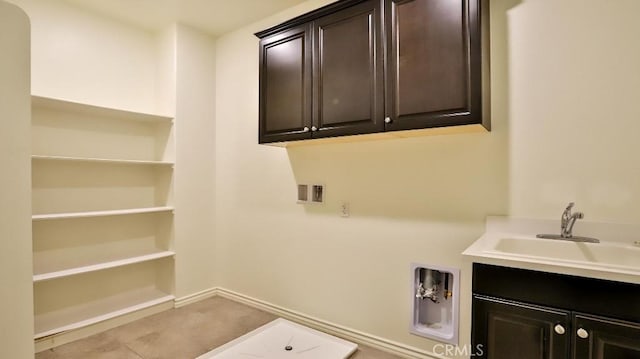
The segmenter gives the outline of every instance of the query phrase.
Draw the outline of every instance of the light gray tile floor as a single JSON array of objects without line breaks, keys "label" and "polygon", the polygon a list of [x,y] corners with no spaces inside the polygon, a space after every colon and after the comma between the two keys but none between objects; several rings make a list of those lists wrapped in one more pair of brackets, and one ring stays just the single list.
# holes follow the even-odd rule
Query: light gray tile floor
[{"label": "light gray tile floor", "polygon": [[[180,308],[166,311],[107,331],[90,337],[38,353],[35,359],[192,359],[273,320],[276,316],[236,302],[219,297],[214,297]],[[360,345],[358,350],[350,359],[398,359],[399,357],[368,347]]]}]

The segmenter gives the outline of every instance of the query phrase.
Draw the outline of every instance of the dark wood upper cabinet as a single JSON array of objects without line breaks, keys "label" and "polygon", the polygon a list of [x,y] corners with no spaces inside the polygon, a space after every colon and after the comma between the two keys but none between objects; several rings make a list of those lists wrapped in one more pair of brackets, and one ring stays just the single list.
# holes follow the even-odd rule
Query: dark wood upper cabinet
[{"label": "dark wood upper cabinet", "polygon": [[481,0],[464,0],[454,1],[432,0],[386,0],[385,5],[385,22],[388,56],[386,94],[387,130],[400,130],[470,124],[483,124],[482,81],[483,63],[481,37],[482,33],[480,17]]},{"label": "dark wood upper cabinet", "polygon": [[480,19],[486,12],[487,0],[341,0],[258,33],[260,39],[260,143],[295,141],[305,139],[460,125],[481,125],[489,129],[488,102],[488,86],[486,46],[483,42],[488,22]]},{"label": "dark wood upper cabinet", "polygon": [[299,140],[311,138],[311,103],[312,89],[311,30],[309,25],[301,25],[273,35],[263,39],[260,43],[260,98],[259,109],[260,113],[259,132],[259,143]]},{"label": "dark wood upper cabinet", "polygon": [[313,121],[314,137],[325,137],[378,132],[383,131],[383,68],[381,38],[380,4],[379,0],[369,0],[341,11],[322,17],[314,22],[314,72]]}]

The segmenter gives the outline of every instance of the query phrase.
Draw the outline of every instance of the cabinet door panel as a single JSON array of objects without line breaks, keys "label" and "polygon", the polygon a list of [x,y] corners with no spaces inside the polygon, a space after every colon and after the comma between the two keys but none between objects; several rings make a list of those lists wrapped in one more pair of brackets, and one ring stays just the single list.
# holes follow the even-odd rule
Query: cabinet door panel
[{"label": "cabinet door panel", "polygon": [[260,92],[260,143],[289,140],[298,140],[310,137],[311,116],[311,46],[309,26],[302,26],[262,40],[260,46],[260,63],[261,67]]},{"label": "cabinet door panel", "polygon": [[479,0],[448,1],[444,0],[386,0],[386,27],[390,32],[388,36],[389,62],[387,70],[387,113],[394,121],[386,125],[387,130],[398,130],[482,122],[481,113],[481,57],[479,15]]},{"label": "cabinet door panel", "polygon": [[312,136],[323,137],[382,131],[383,104],[382,91],[382,61],[380,41],[380,17],[378,1],[367,1],[353,7],[317,20],[314,27],[315,39],[314,74],[314,124],[318,130]]},{"label": "cabinet door panel", "polygon": [[475,295],[473,301],[472,347],[481,348],[482,354],[477,357],[489,359],[563,359],[569,356],[569,342],[567,334],[558,334],[554,332],[554,327],[559,324],[569,333],[570,318],[568,312],[501,300]]},{"label": "cabinet door panel", "polygon": [[[582,315],[576,315],[575,320],[573,337],[575,350],[574,355],[574,359],[640,359],[640,324]],[[588,336],[583,339],[576,334],[578,329],[583,329]]]}]

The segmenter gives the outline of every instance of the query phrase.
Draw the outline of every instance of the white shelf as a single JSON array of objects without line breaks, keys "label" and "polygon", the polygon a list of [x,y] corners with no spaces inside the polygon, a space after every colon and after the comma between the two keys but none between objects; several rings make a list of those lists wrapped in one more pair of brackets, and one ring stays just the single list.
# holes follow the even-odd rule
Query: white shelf
[{"label": "white shelf", "polygon": [[48,214],[39,214],[31,216],[33,221],[63,219],[84,218],[95,217],[114,216],[121,215],[142,214],[146,213],[169,212],[174,210],[174,208],[169,206],[165,206],[161,207],[156,207],[140,208],[117,210],[95,211]]},{"label": "white shelf", "polygon": [[168,116],[130,111],[85,104],[59,99],[37,96],[32,96],[32,107],[43,108],[59,111],[106,118],[125,120],[153,122],[164,122],[169,123],[174,119]]},{"label": "white shelf", "polygon": [[60,278],[66,277],[74,275],[108,269],[123,266],[149,261],[175,256],[175,252],[171,251],[157,251],[155,252],[136,256],[98,263],[71,268],[50,271],[38,274],[34,274],[33,279],[34,282],[38,282]]},{"label": "white shelf", "polygon": [[[40,96],[32,96],[32,166],[35,170],[32,187],[33,221],[43,221],[121,216],[129,217],[79,221],[40,223],[35,225],[33,260],[35,338],[55,346],[53,335],[74,331],[122,316],[146,314],[171,307],[175,298],[171,293],[173,286],[175,252],[170,250],[173,237],[171,216],[175,208],[169,205],[173,180],[174,122],[172,116],[111,108]],[[132,216],[155,213],[159,215]],[[113,225],[114,230],[103,231]]]},{"label": "white shelf", "polygon": [[152,287],[147,287],[94,301],[52,312],[41,314],[35,316],[35,339],[37,339],[64,332],[77,329],[147,308],[174,300],[175,297]]},{"label": "white shelf", "polygon": [[114,164],[148,165],[171,166],[175,163],[166,161],[159,161],[137,160],[113,159],[97,158],[79,157],[57,156],[32,155],[32,160],[57,161],[82,162]]}]

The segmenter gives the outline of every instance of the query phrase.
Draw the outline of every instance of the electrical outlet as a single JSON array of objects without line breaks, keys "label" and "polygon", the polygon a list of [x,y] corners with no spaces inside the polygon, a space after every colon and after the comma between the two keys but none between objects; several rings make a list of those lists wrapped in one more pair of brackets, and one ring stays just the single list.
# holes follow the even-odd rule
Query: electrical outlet
[{"label": "electrical outlet", "polygon": [[317,184],[313,184],[311,188],[311,198],[310,198],[312,203],[324,203],[325,194],[324,189],[324,185]]},{"label": "electrical outlet", "polygon": [[345,217],[345,218],[350,216],[350,210],[349,203],[344,201],[340,203],[340,205],[339,212],[341,217]]},{"label": "electrical outlet", "polygon": [[310,187],[306,184],[298,184],[297,187],[297,203],[301,204],[308,203],[309,201],[308,188]]}]

